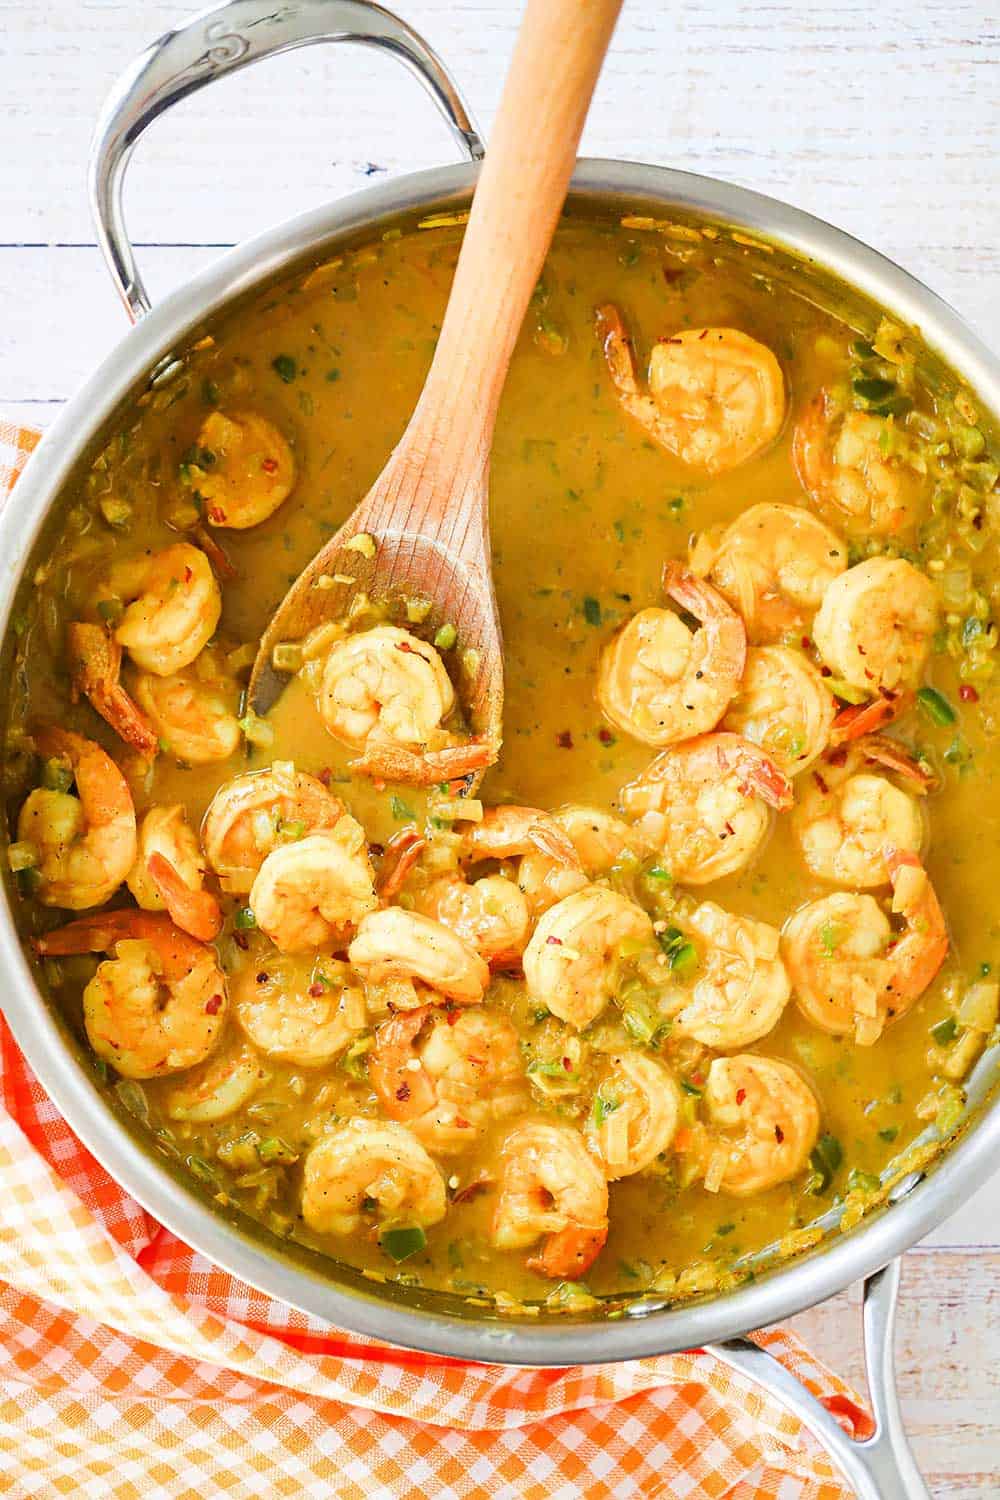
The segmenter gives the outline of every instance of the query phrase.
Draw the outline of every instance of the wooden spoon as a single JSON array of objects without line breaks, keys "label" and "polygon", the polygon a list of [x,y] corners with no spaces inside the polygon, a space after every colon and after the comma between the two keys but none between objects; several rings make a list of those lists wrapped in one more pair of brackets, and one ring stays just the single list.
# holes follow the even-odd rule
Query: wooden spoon
[{"label": "wooden spoon", "polygon": [[460,692],[477,742],[431,756],[363,757],[357,768],[386,778],[434,783],[474,770],[476,780],[499,753],[502,733],[503,683],[502,643],[492,579],[488,518],[489,456],[500,397],[516,339],[564,201],[586,113],[623,0],[528,0],[474,201],[433,362],[413,416],[381,475],[356,510],[292,585],[262,639],[250,681],[249,702],[256,714],[266,714],[288,680],[271,662],[276,644],[300,641],[319,625],[343,617],[360,591],[375,599],[417,598],[431,602],[425,629],[451,624],[457,630]]}]

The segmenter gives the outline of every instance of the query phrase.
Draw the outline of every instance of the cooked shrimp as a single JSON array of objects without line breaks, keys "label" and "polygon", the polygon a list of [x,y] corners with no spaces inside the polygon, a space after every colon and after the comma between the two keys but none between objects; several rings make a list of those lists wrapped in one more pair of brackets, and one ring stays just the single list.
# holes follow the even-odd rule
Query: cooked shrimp
[{"label": "cooked shrimp", "polygon": [[567,1124],[528,1120],[517,1124],[505,1138],[500,1157],[500,1178],[491,1231],[492,1242],[497,1248],[515,1250],[529,1247],[544,1237],[541,1252],[527,1261],[528,1267],[546,1276],[571,1278],[584,1274],[596,1259],[608,1235],[608,1191],[604,1174],[579,1132]]},{"label": "cooked shrimp", "polygon": [[531,934],[532,917],[527,898],[516,883],[500,875],[489,875],[470,883],[457,874],[440,876],[415,897],[415,908],[456,933],[475,949],[492,967],[502,967],[504,963],[518,960]]},{"label": "cooked shrimp", "polygon": [[161,749],[189,765],[204,765],[229,759],[240,746],[241,733],[235,709],[239,690],[235,680],[215,668],[208,651],[204,651],[190,670],[165,676],[142,672],[135,674],[133,692],[153,727]]},{"label": "cooked shrimp", "polygon": [[797,775],[813,763],[830,741],[836,713],[835,701],[821,674],[801,652],[785,646],[750,647],[739,693],[729,707],[721,726],[760,746],[786,775]]},{"label": "cooked shrimp", "polygon": [[820,655],[833,672],[849,684],[870,693],[916,687],[922,675],[930,652],[938,616],[938,593],[929,578],[906,560],[879,556],[851,567],[829,586],[813,624],[813,638]]},{"label": "cooked shrimp", "polygon": [[222,915],[218,900],[204,888],[206,864],[196,836],[188,824],[183,804],[153,807],[146,813],[139,831],[137,860],[127,878],[127,884],[139,906],[148,911],[168,911],[175,923],[192,936],[206,942],[213,940],[221,929]]},{"label": "cooked shrimp", "polygon": [[700,904],[685,924],[700,940],[699,965],[690,998],[673,1020],[675,1034],[693,1037],[704,1045],[718,1050],[744,1047],[766,1036],[778,1022],[791,993],[789,979],[779,953],[780,933],[769,924],[726,912],[715,903]]},{"label": "cooked shrimp", "polygon": [[443,1219],[448,1206],[442,1175],[420,1142],[401,1124],[354,1117],[326,1134],[308,1151],[303,1168],[302,1213],[307,1225],[317,1233],[347,1236],[361,1228],[365,1213],[376,1214],[377,1222],[428,1227]]},{"label": "cooked shrimp", "polygon": [[114,564],[108,584],[112,595],[128,603],[113,636],[140,668],[163,677],[176,673],[193,662],[215,631],[221,612],[221,592],[205,553],[189,543],[177,543],[161,551]]},{"label": "cooked shrimp", "polygon": [[771,758],[757,746],[735,734],[714,732],[662,752],[637,779],[622,789],[622,806],[649,844],[660,851],[660,861],[679,883],[703,884],[743,869],[760,849],[770,828],[770,808],[785,809],[792,801],[790,784]]},{"label": "cooked shrimp", "polygon": [[[525,1082],[517,1032],[505,1016],[479,1007],[446,1014],[429,1005],[413,1011],[401,1012],[382,1023],[376,1031],[374,1048],[369,1056],[368,1077],[384,1112],[393,1120],[404,1121],[429,1150],[446,1155],[458,1153],[475,1143],[492,1118],[519,1103],[517,1091]],[[526,1102],[526,1088],[519,1102]]]},{"label": "cooked shrimp", "polygon": [[933,888],[919,860],[912,852],[887,849],[885,856],[893,888],[892,912],[904,919],[903,933],[895,933],[881,906],[872,896],[842,892],[808,903],[790,918],[783,929],[782,945],[797,1004],[805,1016],[821,1029],[837,1036],[853,1033],[858,1044],[869,1045],[878,1039],[887,1023],[902,1016],[932,981],[949,951],[945,921]]},{"label": "cooked shrimp", "polygon": [[665,746],[715,728],[739,688],[746,657],[746,631],[742,620],[716,590],[675,562],[666,563],[663,586],[670,597],[700,623],[694,632],[672,611],[651,608],[640,611],[613,638],[602,652],[597,685],[597,699],[606,717],[621,730],[648,745]]},{"label": "cooked shrimp", "polygon": [[546,1006],[557,1017],[581,1031],[591,1024],[614,996],[618,982],[621,944],[632,941],[653,943],[652,919],[636,903],[603,886],[588,886],[556,903],[541,918],[523,956],[524,975],[531,1000]]},{"label": "cooked shrimp", "polygon": [[73,700],[77,702],[81,693],[88,698],[94,708],[126,743],[148,756],[156,755],[159,739],[153,725],[121,684],[122,646],[101,626],[80,622],[71,622],[66,629],[66,650],[71,673]]},{"label": "cooked shrimp", "polygon": [[367,1013],[363,986],[347,964],[325,957],[305,957],[278,952],[255,956],[251,962],[244,963],[230,983],[236,1017],[244,1032],[262,1053],[305,1067],[317,1067],[332,1064],[366,1025]]},{"label": "cooked shrimp", "polygon": [[33,736],[40,753],[63,764],[75,782],[75,793],[36,787],[27,797],[18,817],[18,839],[37,850],[38,898],[45,905],[77,910],[102,905],[127,877],[135,861],[137,846],[136,820],[132,797],[125,779],[111,758],[96,743],[54,725],[38,729]]},{"label": "cooked shrimp", "polygon": [[204,517],[213,526],[244,530],[266,520],[288,497],[296,481],[295,460],[287,440],[274,424],[254,411],[235,411],[229,414],[214,410],[204,421],[198,433],[196,462],[191,468],[192,482],[205,503]]},{"label": "cooked shrimp", "polygon": [[100,964],[82,997],[86,1031],[94,1051],[125,1078],[150,1079],[196,1066],[210,1054],[221,1032],[227,1009],[226,982],[213,948],[188,936],[164,914],[129,910],[117,910],[83,918],[36,941],[39,954],[56,956],[93,952],[114,952],[115,957]]},{"label": "cooked shrimp", "polygon": [[503,861],[518,859],[517,883],[527,900],[532,915],[537,916],[556,902],[586,885],[587,881],[579,855],[571,838],[554,815],[535,808],[511,805],[486,808],[482,822],[470,826],[463,837],[461,855],[466,864],[488,859]]},{"label": "cooked shrimp", "polygon": [[802,507],[765,502],[750,507],[727,528],[716,547],[696,548],[693,562],[700,573],[704,567],[714,585],[743,618],[751,642],[758,644],[800,637],[808,628],[830,585],[847,568],[848,550],[837,534]]},{"label": "cooked shrimp", "polygon": [[792,1179],[804,1168],[818,1136],[820,1119],[819,1106],[814,1092],[792,1065],[766,1057],[746,1054],[715,1058],[709,1066],[704,1102],[710,1122],[704,1147],[707,1163],[705,1186],[709,1189],[747,1197]]},{"label": "cooked shrimp", "polygon": [[163,1097],[166,1114],[170,1119],[195,1123],[213,1123],[233,1114],[250,1100],[270,1076],[256,1051],[245,1041],[233,1040],[197,1067],[187,1072],[168,1088]]},{"label": "cooked shrimp", "polygon": [[582,888],[592,879],[608,874],[623,858],[648,853],[642,839],[636,830],[619,818],[602,810],[585,806],[569,805],[551,814],[553,823],[565,834],[576,853],[577,863],[570,864],[537,846],[521,857],[517,875],[518,884],[528,901],[532,915],[535,919],[556,902]]},{"label": "cooked shrimp", "polygon": [[589,1139],[603,1161],[606,1176],[612,1181],[641,1172],[669,1147],[680,1123],[681,1092],[671,1073],[660,1063],[638,1051],[631,1050],[609,1058],[608,1067],[596,1091],[587,1129]]},{"label": "cooked shrimp", "polygon": [[430,785],[484,767],[491,758],[484,743],[451,733],[442,726],[455,707],[455,693],[442,658],[433,646],[397,626],[383,625],[335,641],[324,665],[318,696],[319,713],[331,735],[362,757],[351,765],[356,772]]},{"label": "cooked shrimp", "polygon": [[828,395],[821,394],[807,406],[795,429],[791,454],[801,483],[816,503],[833,509],[856,530],[893,536],[913,523],[927,482],[903,457],[885,452],[881,440],[892,429],[882,417],[861,411],[838,412]]},{"label": "cooked shrimp", "polygon": [[644,394],[639,386],[629,340],[618,309],[611,304],[598,308],[597,325],[608,368],[623,409],[659,444],[687,464],[716,476],[750,459],[772,443],[783,425],[785,410],[784,378],[774,353],[742,331],[729,328],[686,329],[654,345],[649,362],[649,394]]},{"label": "cooked shrimp", "polygon": [[471,945],[447,927],[427,916],[397,907],[391,907],[370,913],[362,921],[348,951],[350,962],[375,986],[389,980],[415,981],[459,1004],[475,1004],[481,1000],[490,978],[488,966]]},{"label": "cooked shrimp", "polygon": [[345,812],[343,804],[318,779],[298,771],[289,763],[275,762],[268,770],[246,773],[224,784],[216,793],[206,813],[202,827],[202,844],[224,890],[236,894],[248,893],[265,856],[288,840],[301,838],[305,833],[334,828]]},{"label": "cooked shrimp", "polygon": [[248,899],[259,927],[283,953],[299,953],[344,945],[357,929],[363,917],[377,906],[374,877],[364,830],[351,816],[344,814],[332,829],[319,829],[294,842],[273,849],[265,858],[254,879]]},{"label": "cooked shrimp", "polygon": [[873,888],[887,884],[889,878],[883,851],[886,845],[918,853],[924,839],[924,823],[917,800],[885,777],[865,769],[877,760],[881,743],[877,736],[859,740],[848,750],[835,751],[817,765],[803,782],[792,816],[792,827],[810,871],[819,878],[858,889]]}]

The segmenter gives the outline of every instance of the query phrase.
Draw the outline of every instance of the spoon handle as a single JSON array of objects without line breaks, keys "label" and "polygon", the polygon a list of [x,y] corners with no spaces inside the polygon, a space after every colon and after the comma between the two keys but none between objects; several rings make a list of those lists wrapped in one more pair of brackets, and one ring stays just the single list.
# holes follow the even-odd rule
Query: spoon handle
[{"label": "spoon handle", "polygon": [[[457,543],[465,530],[455,507],[485,505],[485,478],[498,404],[514,346],[563,204],[587,111],[623,0],[528,0],[481,173],[433,363],[413,417],[391,461],[399,487],[422,501],[410,512],[409,526],[427,533],[448,531]],[[477,518],[471,514],[464,520],[475,531]]]}]

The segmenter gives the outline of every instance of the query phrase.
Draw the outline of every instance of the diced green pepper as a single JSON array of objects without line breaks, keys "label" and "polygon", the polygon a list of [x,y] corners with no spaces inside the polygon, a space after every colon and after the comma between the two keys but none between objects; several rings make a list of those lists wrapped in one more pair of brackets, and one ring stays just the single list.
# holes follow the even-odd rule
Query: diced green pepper
[{"label": "diced green pepper", "polygon": [[379,1239],[380,1246],[397,1264],[411,1257],[426,1247],[426,1235],[420,1226],[385,1228],[381,1233]]}]

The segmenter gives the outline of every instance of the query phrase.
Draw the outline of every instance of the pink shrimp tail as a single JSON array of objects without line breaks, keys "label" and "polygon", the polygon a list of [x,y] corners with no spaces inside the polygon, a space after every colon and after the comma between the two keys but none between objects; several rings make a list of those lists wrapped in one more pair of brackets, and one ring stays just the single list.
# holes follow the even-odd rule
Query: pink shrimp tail
[{"label": "pink shrimp tail", "polygon": [[148,872],[172,920],[184,931],[201,942],[210,942],[218,936],[222,926],[222,913],[218,900],[209,892],[188,887],[170,861],[157,850],[146,859]]}]

